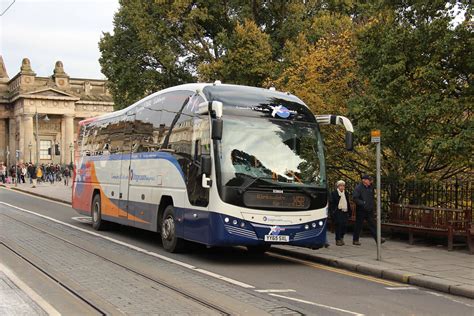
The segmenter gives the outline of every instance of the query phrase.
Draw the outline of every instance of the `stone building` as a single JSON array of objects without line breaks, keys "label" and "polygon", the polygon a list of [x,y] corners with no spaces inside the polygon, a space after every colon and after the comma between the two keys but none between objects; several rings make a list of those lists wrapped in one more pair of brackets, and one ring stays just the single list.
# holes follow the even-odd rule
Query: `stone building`
[{"label": "stone building", "polygon": [[39,155],[39,163],[70,163],[73,156],[74,147],[77,137],[78,122],[86,118],[97,116],[113,111],[112,97],[107,89],[105,80],[71,78],[65,71],[61,61],[56,62],[52,76],[48,77],[40,77],[33,71],[29,59],[23,58],[20,72],[10,79],[7,73],[2,56],[0,56],[0,162],[13,164],[15,160],[15,154],[18,150],[19,162],[38,162],[37,156]]}]

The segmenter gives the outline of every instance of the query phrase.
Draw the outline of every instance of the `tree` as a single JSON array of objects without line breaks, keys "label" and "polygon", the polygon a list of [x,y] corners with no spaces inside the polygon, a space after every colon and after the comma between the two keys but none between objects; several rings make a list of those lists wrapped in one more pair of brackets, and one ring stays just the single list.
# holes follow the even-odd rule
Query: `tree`
[{"label": "tree", "polygon": [[228,40],[226,54],[219,59],[215,59],[211,64],[202,63],[198,68],[201,80],[208,81],[219,79],[237,84],[256,86],[261,85],[262,82],[272,74],[273,69],[272,52],[269,40],[269,36],[260,30],[254,21],[249,20],[245,20],[243,24],[237,23],[235,30]]},{"label": "tree", "polygon": [[388,1],[359,33],[358,52],[359,76],[365,80],[365,89],[350,101],[350,112],[355,120],[359,138],[364,145],[369,143],[369,130],[377,128],[382,131],[383,157],[384,174],[390,179],[417,179],[430,177],[432,179],[448,179],[467,170],[472,167],[472,143],[474,127],[472,121],[473,89],[471,85],[474,71],[474,61],[472,53],[474,44],[472,25],[467,20],[455,25],[453,12],[456,5],[462,7],[462,3],[439,1],[412,1]]},{"label": "tree", "polygon": [[[357,88],[357,66],[355,58],[355,35],[353,31],[354,27],[349,17],[338,15],[322,14],[313,20],[313,27],[292,41],[288,41],[284,51],[285,61],[288,65],[279,77],[275,79],[274,83],[279,90],[290,91],[302,99],[311,109],[314,114],[332,114],[347,115],[348,111],[347,101],[354,96]],[[328,171],[331,178],[340,177],[358,178],[356,173],[367,166],[361,166],[356,155],[347,153],[343,145],[344,130],[325,126],[322,132],[325,138]],[[319,38],[313,45],[306,38]]]},{"label": "tree", "polygon": [[[237,82],[261,86],[276,64],[268,62],[281,60],[284,44],[289,39],[297,37],[301,30],[309,27],[313,17],[324,7],[324,1],[312,0],[302,2],[296,1],[266,1],[262,0],[244,1],[239,0],[211,1],[198,0],[177,1],[122,0],[114,19],[114,33],[105,33],[99,44],[101,55],[100,62],[103,72],[108,79],[115,102],[118,108],[124,107],[154,91],[174,85],[198,80],[198,75],[206,79],[215,79],[218,75],[226,82]],[[248,63],[247,57],[257,53],[258,62]],[[246,40],[245,35],[250,35],[252,40]],[[237,42],[243,45],[238,47]]]}]

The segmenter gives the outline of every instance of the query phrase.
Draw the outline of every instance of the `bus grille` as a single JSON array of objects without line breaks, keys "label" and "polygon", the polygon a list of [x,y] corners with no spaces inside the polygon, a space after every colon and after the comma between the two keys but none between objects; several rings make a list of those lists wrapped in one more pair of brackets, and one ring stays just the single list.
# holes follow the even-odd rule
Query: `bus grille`
[{"label": "bus grille", "polygon": [[253,231],[245,229],[238,227],[227,225],[225,225],[226,230],[231,234],[243,237],[257,240],[258,239],[256,233]]},{"label": "bus grille", "polygon": [[320,235],[323,230],[324,229],[310,229],[312,230],[308,230],[296,233],[294,236],[293,240],[298,240],[310,238]]}]

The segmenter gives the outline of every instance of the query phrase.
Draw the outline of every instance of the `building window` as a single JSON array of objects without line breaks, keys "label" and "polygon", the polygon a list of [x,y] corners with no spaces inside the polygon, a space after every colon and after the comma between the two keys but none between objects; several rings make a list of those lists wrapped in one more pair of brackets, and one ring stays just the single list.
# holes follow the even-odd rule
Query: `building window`
[{"label": "building window", "polygon": [[49,160],[51,159],[51,155],[52,147],[51,149],[52,143],[52,141],[48,140],[40,140],[40,159],[45,160]]}]

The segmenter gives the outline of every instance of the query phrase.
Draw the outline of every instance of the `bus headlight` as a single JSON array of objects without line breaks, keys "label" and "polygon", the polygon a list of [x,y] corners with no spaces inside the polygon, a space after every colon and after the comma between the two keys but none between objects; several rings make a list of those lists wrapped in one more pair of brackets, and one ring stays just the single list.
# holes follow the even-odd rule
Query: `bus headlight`
[{"label": "bus headlight", "polygon": [[238,222],[235,218],[232,223],[235,225],[237,225]]},{"label": "bus headlight", "polygon": [[316,228],[316,226],[317,226],[315,222],[312,223],[312,228]]},{"label": "bus headlight", "polygon": [[229,221],[230,221],[228,217],[225,217],[224,221],[226,222],[224,223],[229,223]]},{"label": "bus headlight", "polygon": [[307,230],[309,229],[309,225],[307,224],[303,227]]},{"label": "bus headlight", "polygon": [[323,226],[324,222],[323,224],[323,221],[319,221],[319,226]]}]

